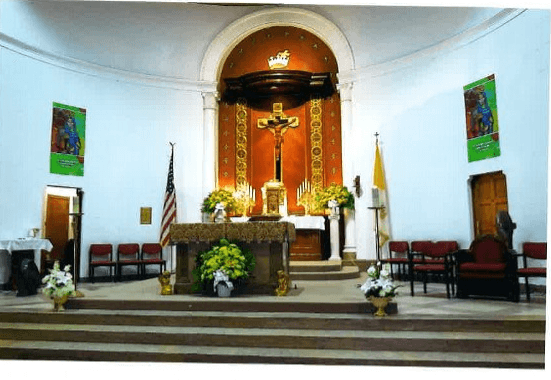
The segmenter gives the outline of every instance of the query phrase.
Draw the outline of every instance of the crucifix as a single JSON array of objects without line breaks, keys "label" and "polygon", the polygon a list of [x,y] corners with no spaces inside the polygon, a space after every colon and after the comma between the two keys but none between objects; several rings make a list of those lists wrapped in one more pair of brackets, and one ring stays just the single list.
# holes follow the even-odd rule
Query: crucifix
[{"label": "crucifix", "polygon": [[274,178],[278,181],[282,181],[281,154],[281,145],[283,144],[284,140],[283,136],[289,128],[297,128],[299,125],[299,121],[298,117],[287,117],[283,112],[282,103],[273,103],[273,112],[270,118],[259,118],[257,124],[257,128],[262,129],[267,129],[274,134],[275,143],[274,146],[275,174]]}]

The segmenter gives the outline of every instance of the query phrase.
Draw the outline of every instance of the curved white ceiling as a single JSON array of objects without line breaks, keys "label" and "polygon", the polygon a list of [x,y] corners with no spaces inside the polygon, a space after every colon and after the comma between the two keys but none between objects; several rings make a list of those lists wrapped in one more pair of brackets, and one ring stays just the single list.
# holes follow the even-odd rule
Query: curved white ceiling
[{"label": "curved white ceiling", "polygon": [[[195,80],[199,79],[201,62],[211,41],[229,25],[245,15],[274,6],[226,6],[212,4],[129,2],[0,2],[0,17],[1,33],[39,51],[44,51],[60,57],[83,61],[119,70],[150,75]],[[292,7],[307,9],[320,15],[336,25],[349,42],[357,69],[387,62],[433,47],[457,36],[489,20],[502,10],[491,8],[411,7],[295,5]]]}]

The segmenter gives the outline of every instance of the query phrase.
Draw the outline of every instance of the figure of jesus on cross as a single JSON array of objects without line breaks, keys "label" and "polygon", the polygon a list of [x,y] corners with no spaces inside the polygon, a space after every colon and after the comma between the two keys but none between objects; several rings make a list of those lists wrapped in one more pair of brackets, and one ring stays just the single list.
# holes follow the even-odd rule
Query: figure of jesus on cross
[{"label": "figure of jesus on cross", "polygon": [[299,126],[299,121],[298,117],[287,117],[283,112],[282,103],[273,103],[273,112],[270,118],[259,118],[256,126],[260,129],[267,129],[274,134],[275,143],[274,148],[275,170],[275,178],[278,182],[282,180],[281,165],[281,148],[284,141],[283,136],[289,128],[295,128]]}]

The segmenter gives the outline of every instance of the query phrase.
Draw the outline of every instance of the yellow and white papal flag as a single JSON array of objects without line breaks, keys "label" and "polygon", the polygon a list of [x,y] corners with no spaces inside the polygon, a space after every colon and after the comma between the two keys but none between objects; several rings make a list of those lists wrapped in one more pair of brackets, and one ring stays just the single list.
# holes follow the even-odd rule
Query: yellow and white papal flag
[{"label": "yellow and white papal flag", "polygon": [[378,195],[373,197],[377,197],[378,206],[382,207],[378,213],[378,239],[379,247],[383,247],[386,242],[390,240],[390,228],[388,208],[388,204],[384,172],[379,147],[377,142],[376,144],[376,152],[375,156],[373,180],[374,193]]}]

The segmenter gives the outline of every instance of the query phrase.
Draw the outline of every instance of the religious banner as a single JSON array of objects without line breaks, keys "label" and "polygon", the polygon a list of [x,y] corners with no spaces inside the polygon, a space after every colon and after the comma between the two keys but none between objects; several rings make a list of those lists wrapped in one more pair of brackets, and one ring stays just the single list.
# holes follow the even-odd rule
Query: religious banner
[{"label": "religious banner", "polygon": [[495,77],[493,74],[463,87],[466,113],[468,162],[476,161],[494,157],[500,156],[499,131],[498,125]]},{"label": "religious banner", "polygon": [[83,176],[85,143],[85,133],[86,109],[61,104],[53,102],[53,109],[51,141],[50,166],[50,172],[54,174],[58,174],[78,176]]}]

